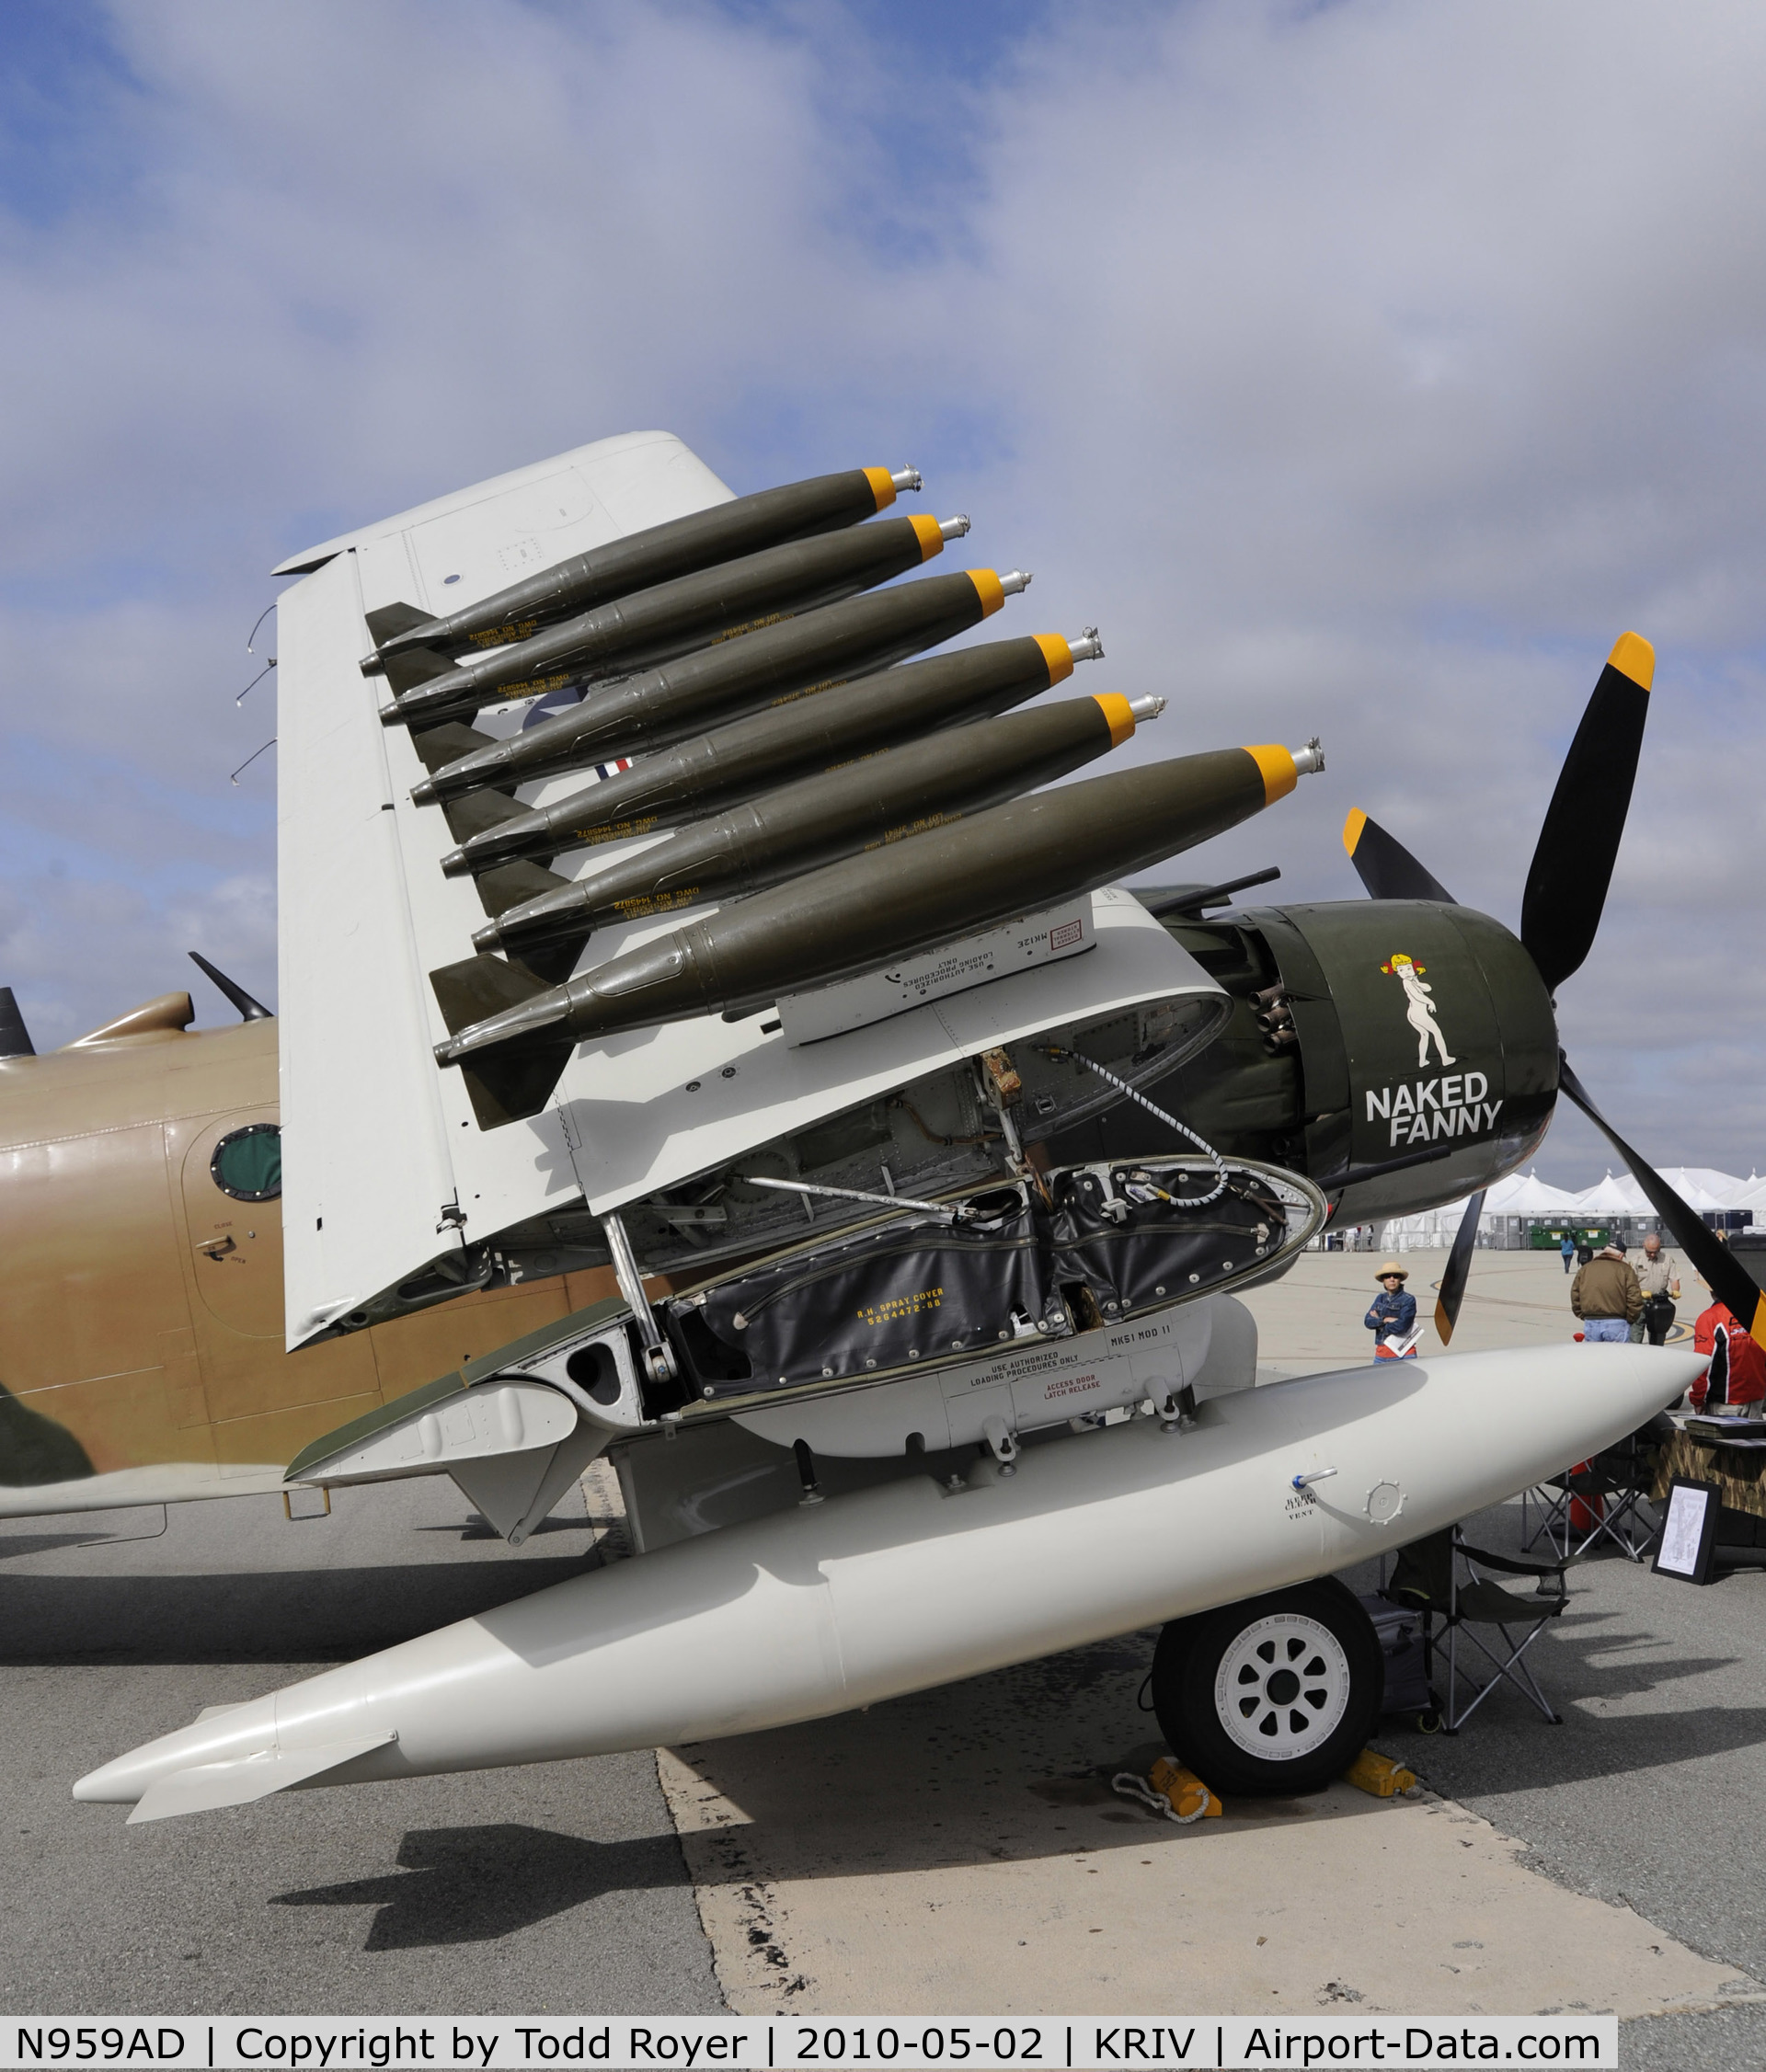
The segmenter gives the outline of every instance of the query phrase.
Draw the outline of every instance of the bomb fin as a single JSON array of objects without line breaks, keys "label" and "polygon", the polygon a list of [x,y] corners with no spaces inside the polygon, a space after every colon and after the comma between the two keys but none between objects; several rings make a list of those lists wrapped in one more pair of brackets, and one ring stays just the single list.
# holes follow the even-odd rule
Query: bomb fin
[{"label": "bomb fin", "polygon": [[399,602],[377,608],[366,614],[366,624],[376,651],[362,660],[364,675],[382,675],[396,696],[457,668],[455,658],[442,649],[419,647],[406,649],[392,657],[383,658],[378,651],[381,644],[395,635],[430,623],[430,615],[407,603]]},{"label": "bomb fin", "polygon": [[[487,1130],[543,1111],[575,1048],[574,1041],[541,1033],[474,1053],[459,1066],[479,1126]],[[522,966],[482,954],[430,972],[431,987],[450,1035],[554,990],[556,982]]]},{"label": "bomb fin", "polygon": [[475,836],[515,819],[527,818],[527,809],[499,790],[483,789],[442,801],[442,813],[454,841],[463,845]]},{"label": "bomb fin", "polygon": [[567,1043],[510,1051],[506,1056],[480,1052],[460,1067],[479,1128],[488,1130],[543,1113],[576,1047]]},{"label": "bomb fin", "polygon": [[531,861],[516,859],[486,870],[476,876],[476,883],[486,915],[494,918],[513,907],[542,897],[568,889],[571,881]]},{"label": "bomb fin", "polygon": [[494,738],[458,720],[452,720],[412,731],[409,737],[420,761],[431,773],[445,764],[482,749],[496,745]]},{"label": "bomb fin", "polygon": [[552,990],[550,982],[539,979],[522,966],[483,953],[430,972],[431,987],[450,1035],[528,1002],[538,994]]}]

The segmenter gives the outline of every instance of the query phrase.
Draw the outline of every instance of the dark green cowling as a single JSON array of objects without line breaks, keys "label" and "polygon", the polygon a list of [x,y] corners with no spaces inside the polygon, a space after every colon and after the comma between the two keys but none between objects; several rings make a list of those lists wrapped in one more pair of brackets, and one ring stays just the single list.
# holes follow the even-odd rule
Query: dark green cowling
[{"label": "dark green cowling", "polygon": [[[1227,1155],[1264,1158],[1302,1173],[1337,1199],[1336,1224],[1402,1216],[1470,1195],[1516,1168],[1535,1150],[1554,1110],[1558,1083],[1558,1042],[1552,1005],[1532,959],[1510,931],[1475,910],[1423,900],[1387,899],[1245,910],[1210,922],[1171,920],[1169,931],[1233,997],[1233,1015],[1221,1036],[1151,1093]],[[1144,1154],[1166,1136],[1143,1115],[1118,1108],[1050,1146],[1055,1162]]]}]

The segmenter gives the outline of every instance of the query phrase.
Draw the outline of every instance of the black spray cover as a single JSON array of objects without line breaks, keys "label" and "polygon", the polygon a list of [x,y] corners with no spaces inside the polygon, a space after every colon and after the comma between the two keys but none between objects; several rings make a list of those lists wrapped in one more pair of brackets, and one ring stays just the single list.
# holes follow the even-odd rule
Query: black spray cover
[{"label": "black spray cover", "polygon": [[1001,1208],[967,1225],[945,1225],[925,1217],[903,1220],[722,1284],[706,1298],[703,1318],[717,1340],[747,1357],[753,1378],[716,1386],[718,1394],[750,1394],[765,1388],[831,1379],[854,1379],[958,1352],[983,1350],[1013,1338],[1019,1325],[1060,1315],[1044,1273],[1043,1250],[1031,1209],[1015,1190]]},{"label": "black spray cover", "polygon": [[1286,1211],[1277,1198],[1248,1174],[1235,1176],[1219,1199],[1201,1209],[1184,1205],[1214,1184],[1210,1172],[1193,1166],[1176,1170],[1128,1166],[1114,1170],[1107,1191],[1099,1173],[1083,1169],[1056,1176],[1050,1228],[1052,1276],[1058,1284],[1084,1283],[1107,1320],[1172,1300],[1238,1272],[1277,1251],[1286,1239]]}]

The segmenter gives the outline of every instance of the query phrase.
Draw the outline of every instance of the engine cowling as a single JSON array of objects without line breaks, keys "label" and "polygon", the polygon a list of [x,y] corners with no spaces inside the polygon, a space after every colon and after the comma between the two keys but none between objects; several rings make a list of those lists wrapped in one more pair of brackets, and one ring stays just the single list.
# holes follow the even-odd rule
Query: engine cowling
[{"label": "engine cowling", "polygon": [[[1455,1200],[1510,1173],[1535,1150],[1551,1119],[1557,1089],[1558,1036],[1551,1002],[1534,964],[1516,936],[1493,919],[1465,906],[1387,900],[1246,910],[1215,921],[1173,920],[1169,931],[1233,996],[1233,1017],[1207,1047],[1148,1090],[1151,1097],[1232,1156],[1261,1158],[1305,1174],[1331,1198],[1338,1223],[1402,1216]],[[1181,1141],[1127,1103],[1049,1144],[1054,1162],[1147,1154]]]}]

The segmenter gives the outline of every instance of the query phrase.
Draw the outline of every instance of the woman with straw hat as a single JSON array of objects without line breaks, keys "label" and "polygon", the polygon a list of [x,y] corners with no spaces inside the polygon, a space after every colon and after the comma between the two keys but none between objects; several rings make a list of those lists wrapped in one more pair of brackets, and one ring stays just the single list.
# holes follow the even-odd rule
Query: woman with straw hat
[{"label": "woman with straw hat", "polygon": [[1416,1305],[1415,1297],[1405,1288],[1408,1272],[1395,1258],[1384,1261],[1376,1276],[1382,1290],[1365,1315],[1365,1326],[1375,1333],[1375,1358],[1414,1357]]}]

